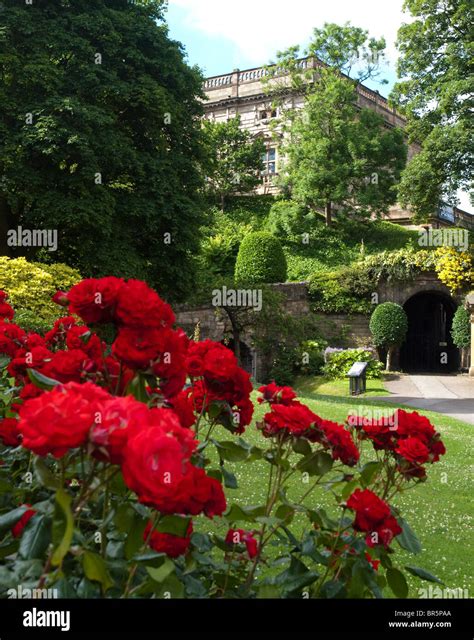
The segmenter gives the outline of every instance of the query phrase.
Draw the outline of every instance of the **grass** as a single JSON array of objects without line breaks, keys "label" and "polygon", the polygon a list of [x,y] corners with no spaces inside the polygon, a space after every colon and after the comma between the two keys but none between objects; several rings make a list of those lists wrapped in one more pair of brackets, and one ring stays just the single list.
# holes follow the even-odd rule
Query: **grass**
[{"label": "grass", "polygon": [[[344,397],[350,398],[349,387],[349,383],[348,379],[344,380],[330,380],[323,376],[316,376],[314,377],[302,377],[296,380],[295,386],[301,394],[316,394],[329,396]],[[382,379],[375,379],[373,380],[367,380],[366,392],[360,396],[362,398],[376,396],[382,396],[388,394]]]},{"label": "grass", "polygon": [[[472,426],[443,415],[427,411],[419,411],[429,418],[441,434],[447,448],[447,453],[440,462],[429,467],[427,481],[396,497],[393,502],[416,533],[422,544],[422,553],[415,556],[403,550],[394,542],[394,564],[398,566],[409,564],[424,568],[437,576],[451,589],[467,589],[470,594],[474,593],[473,565],[474,547],[472,532],[474,509],[474,498],[472,489],[473,471],[469,458],[474,446],[474,430]],[[323,418],[343,422],[352,408],[359,406],[393,410],[394,406],[372,398],[347,398],[339,396],[340,385],[326,382],[314,385],[300,382],[300,399]],[[226,467],[235,473],[239,484],[238,491],[226,490],[228,502],[250,505],[264,504],[268,465],[259,461],[250,463],[226,463]],[[322,506],[330,511],[335,508],[333,496],[322,490],[311,499],[311,507]],[[247,428],[244,439],[253,445],[262,446],[262,437],[253,424]],[[430,584],[407,574],[411,597],[419,597],[418,589],[426,587]],[[306,486],[296,477],[290,484],[289,497],[296,498],[303,494]],[[362,463],[375,458],[368,443]],[[292,528],[296,534],[300,534],[306,524],[294,521]],[[332,384],[336,395],[321,395],[317,390],[330,389]],[[260,419],[265,409],[257,405],[255,419]],[[219,439],[230,440],[221,433]],[[390,598],[391,592],[387,591],[386,595]],[[215,526],[221,529],[216,520]]]}]

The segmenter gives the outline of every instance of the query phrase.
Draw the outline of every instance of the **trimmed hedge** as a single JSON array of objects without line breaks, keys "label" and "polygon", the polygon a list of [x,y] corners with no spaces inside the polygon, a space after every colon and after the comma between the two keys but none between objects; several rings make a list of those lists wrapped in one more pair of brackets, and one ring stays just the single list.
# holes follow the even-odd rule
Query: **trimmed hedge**
[{"label": "trimmed hedge", "polygon": [[235,273],[235,279],[237,283],[248,285],[255,285],[285,282],[287,278],[287,266],[286,259],[281,244],[278,239],[266,232],[255,232],[247,235],[243,240],[240,246],[236,262]]},{"label": "trimmed hedge", "polygon": [[460,306],[456,311],[453,319],[451,335],[454,343],[458,348],[469,348],[471,341],[471,330],[470,315],[466,308]]}]

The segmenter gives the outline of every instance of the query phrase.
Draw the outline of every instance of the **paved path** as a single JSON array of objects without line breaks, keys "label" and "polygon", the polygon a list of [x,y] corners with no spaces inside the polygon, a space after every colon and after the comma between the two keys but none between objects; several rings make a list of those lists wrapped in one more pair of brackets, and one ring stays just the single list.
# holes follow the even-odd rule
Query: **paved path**
[{"label": "paved path", "polygon": [[398,404],[442,413],[474,425],[474,379],[464,375],[395,375],[384,383],[391,395],[382,399]]}]

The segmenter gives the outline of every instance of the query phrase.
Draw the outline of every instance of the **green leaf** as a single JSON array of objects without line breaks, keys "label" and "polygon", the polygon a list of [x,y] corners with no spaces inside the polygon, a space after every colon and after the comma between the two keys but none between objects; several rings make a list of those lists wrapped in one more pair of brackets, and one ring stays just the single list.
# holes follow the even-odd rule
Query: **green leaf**
[{"label": "green leaf", "polygon": [[6,531],[11,530],[13,526],[17,523],[26,511],[27,511],[28,507],[19,507],[11,511],[0,516],[0,535]]},{"label": "green leaf", "polygon": [[294,517],[295,511],[290,505],[281,504],[277,509],[275,514],[277,518],[284,522],[286,524],[290,524]]},{"label": "green leaf", "polygon": [[233,462],[237,462],[247,460],[249,456],[249,449],[241,444],[237,442],[227,441],[223,442],[213,441],[218,450],[218,452],[221,458]]},{"label": "green leaf", "polygon": [[113,586],[113,582],[107,569],[104,559],[99,555],[89,551],[85,551],[82,558],[82,561],[84,572],[87,578],[92,581],[99,582],[102,586],[104,593]]},{"label": "green leaf", "polygon": [[32,383],[37,387],[44,390],[52,390],[56,386],[62,384],[56,380],[46,376],[39,372],[28,367],[27,372],[28,376]]},{"label": "green leaf", "polygon": [[171,515],[173,516],[166,516],[161,519],[158,526],[154,529],[159,532],[174,535],[180,537],[186,537],[186,536],[191,518],[190,517],[186,517]]},{"label": "green leaf", "polygon": [[228,522],[233,523],[238,521],[255,522],[257,517],[261,517],[265,515],[265,506],[249,507],[242,507],[238,505],[233,504],[224,515]]},{"label": "green leaf", "polygon": [[361,477],[364,483],[364,486],[367,487],[371,482],[375,474],[381,469],[382,463],[377,461],[373,461],[365,464],[361,471]]},{"label": "green leaf", "polygon": [[134,377],[128,385],[127,388],[127,393],[132,396],[137,400],[144,403],[148,402],[150,398],[146,390],[146,379],[142,374],[138,373]]},{"label": "green leaf", "polygon": [[153,567],[155,564],[158,566],[162,565],[163,559],[167,556],[163,553],[160,553],[152,551],[150,552],[134,556],[132,559],[133,562],[141,564],[146,564]]},{"label": "green leaf", "polygon": [[56,528],[55,523],[58,515],[61,513],[61,528],[63,531],[61,540],[53,554],[51,562],[53,566],[60,566],[64,558],[68,552],[72,541],[74,529],[74,522],[71,507],[72,498],[61,488],[56,494],[56,499],[57,507],[53,523],[53,535]]},{"label": "green leaf", "polygon": [[424,580],[441,584],[445,585],[441,580],[424,569],[414,566],[409,565],[404,568],[413,575],[418,577]]},{"label": "green leaf", "polygon": [[221,468],[224,480],[224,486],[227,488],[233,489],[237,489],[238,485],[236,476],[232,473],[228,471],[223,467]]},{"label": "green leaf", "polygon": [[42,559],[44,554],[50,543],[51,539],[51,533],[50,520],[46,518],[43,514],[35,514],[27,524],[22,534],[18,553],[21,558],[25,560],[36,559]]},{"label": "green leaf", "polygon": [[135,516],[128,533],[126,540],[124,549],[125,557],[129,560],[140,550],[144,543],[143,535],[147,524],[146,520],[135,514]]},{"label": "green leaf", "polygon": [[317,452],[305,457],[298,463],[297,467],[301,472],[305,472],[312,476],[316,475],[321,476],[330,471],[334,462],[331,456],[327,453],[322,451]]},{"label": "green leaf", "polygon": [[311,455],[312,451],[310,443],[306,439],[302,438],[294,438],[292,442],[292,448],[295,453],[300,454],[304,456],[308,456]]},{"label": "green leaf", "polygon": [[407,582],[405,577],[401,571],[395,568],[389,568],[386,572],[387,581],[390,588],[396,597],[405,599],[408,595],[409,590]]},{"label": "green leaf", "polygon": [[147,572],[154,581],[158,583],[161,583],[174,571],[175,567],[174,563],[168,558],[166,558],[159,568],[151,567],[146,567]]},{"label": "green leaf", "polygon": [[406,521],[402,518],[399,518],[398,521],[402,529],[402,533],[396,537],[398,544],[404,549],[414,554],[419,554],[422,550],[421,544],[417,537]]},{"label": "green leaf", "polygon": [[320,591],[320,597],[328,599],[335,599],[342,598],[346,597],[346,591],[343,583],[335,580],[330,580],[323,585]]},{"label": "green leaf", "polygon": [[8,365],[10,361],[10,358],[6,356],[1,356],[0,359],[0,370],[1,370],[5,369]]},{"label": "green leaf", "polygon": [[33,467],[36,475],[40,483],[45,487],[49,489],[57,490],[60,488],[60,484],[59,480],[52,472],[43,459],[36,455],[33,462]]}]

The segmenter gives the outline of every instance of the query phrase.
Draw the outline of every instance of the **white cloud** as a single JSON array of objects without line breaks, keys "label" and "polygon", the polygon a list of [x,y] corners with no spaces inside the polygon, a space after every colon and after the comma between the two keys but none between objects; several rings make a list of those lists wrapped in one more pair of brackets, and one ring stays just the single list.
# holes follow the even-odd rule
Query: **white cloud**
[{"label": "white cloud", "polygon": [[247,64],[258,65],[268,62],[275,54],[277,50],[296,44],[302,44],[308,40],[314,27],[320,27],[326,22],[342,23],[349,21],[354,25],[368,30],[371,36],[386,38],[389,59],[393,62],[396,58],[395,42],[397,31],[403,19],[402,8],[403,0],[391,0],[384,2],[380,0],[239,0],[233,3],[227,0],[170,0],[170,4],[175,4],[187,11],[186,20],[187,25],[210,36],[217,36],[227,39],[236,46],[241,57]]}]

